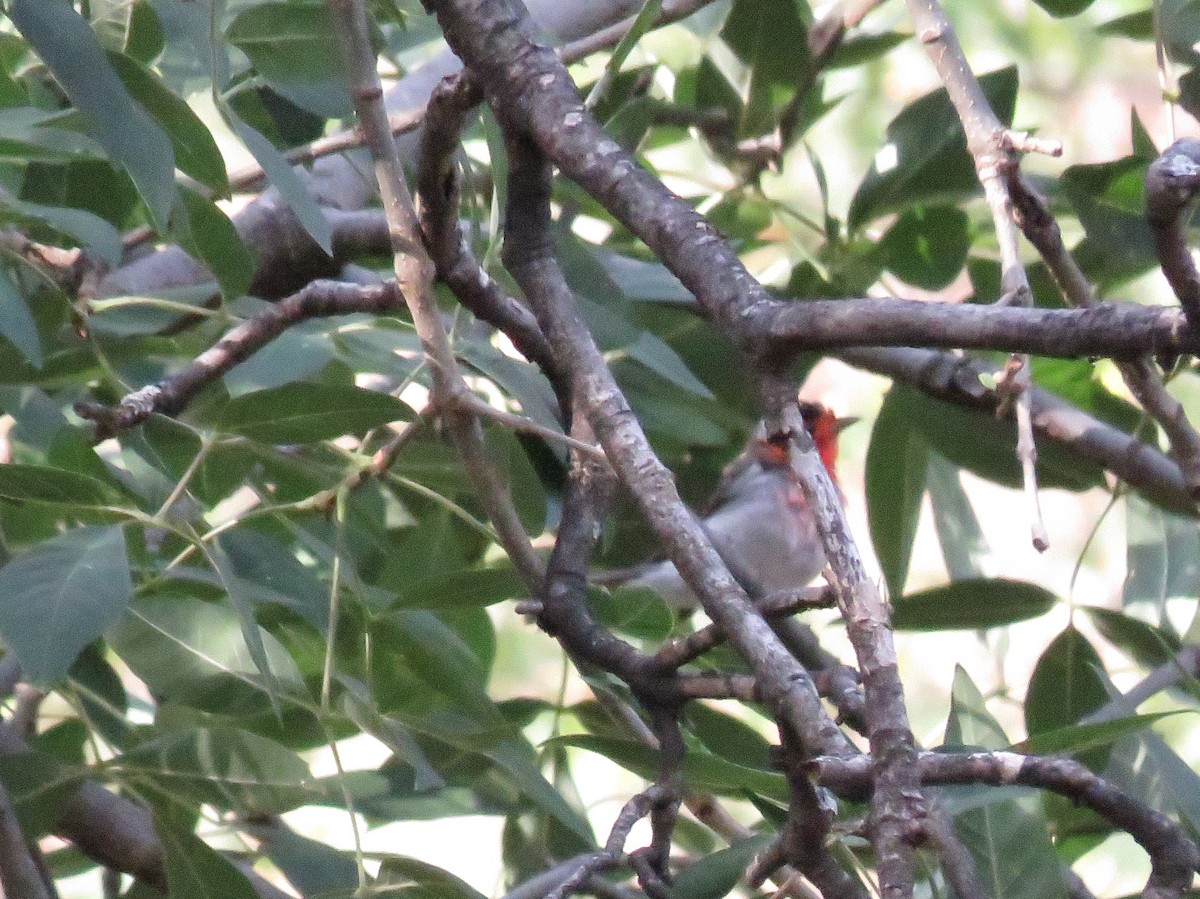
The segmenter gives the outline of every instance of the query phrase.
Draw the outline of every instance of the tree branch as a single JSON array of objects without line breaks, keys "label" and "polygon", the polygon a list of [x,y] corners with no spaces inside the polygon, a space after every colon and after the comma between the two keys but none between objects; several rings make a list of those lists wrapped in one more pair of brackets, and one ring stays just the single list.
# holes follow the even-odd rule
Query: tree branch
[{"label": "tree branch", "polygon": [[[995,786],[1021,785],[1051,791],[1089,808],[1132,836],[1148,852],[1152,865],[1152,873],[1142,894],[1143,899],[1178,899],[1189,892],[1194,874],[1200,864],[1200,852],[1180,827],[1169,819],[1093,773],[1078,762],[1066,758],[1027,756],[1005,751],[964,754],[922,753],[918,762],[921,780],[928,785],[983,784]],[[866,759],[818,759],[811,764],[814,775],[821,784],[848,798],[865,798],[871,786],[870,762]]]}]

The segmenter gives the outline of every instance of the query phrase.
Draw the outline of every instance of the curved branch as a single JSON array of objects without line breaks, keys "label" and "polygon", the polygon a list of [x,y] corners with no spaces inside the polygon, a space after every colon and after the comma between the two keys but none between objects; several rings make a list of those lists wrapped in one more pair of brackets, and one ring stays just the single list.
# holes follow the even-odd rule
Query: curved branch
[{"label": "curved branch", "polygon": [[1186,240],[1184,219],[1200,191],[1200,140],[1185,138],[1173,143],[1149,166],[1145,178],[1146,219],[1154,239],[1155,250],[1164,273],[1187,315],[1191,326],[1200,333],[1200,278]]},{"label": "curved branch", "polygon": [[[1091,809],[1133,837],[1149,854],[1153,870],[1142,895],[1144,899],[1177,899],[1188,893],[1200,862],[1200,852],[1180,826],[1070,758],[1029,756],[1006,751],[964,754],[924,753],[917,760],[921,778],[925,784],[985,784],[995,786],[1021,785],[1055,792]],[[871,782],[870,759],[816,759],[811,765],[817,781],[842,796],[862,799],[868,795]]]}]

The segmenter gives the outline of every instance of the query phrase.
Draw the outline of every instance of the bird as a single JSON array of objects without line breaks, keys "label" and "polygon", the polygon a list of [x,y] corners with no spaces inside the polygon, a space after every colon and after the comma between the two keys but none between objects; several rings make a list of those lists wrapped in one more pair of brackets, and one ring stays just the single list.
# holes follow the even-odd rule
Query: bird
[{"label": "bird", "polygon": [[[767,439],[761,426],[746,448],[726,469],[700,522],[733,573],[750,592],[762,595],[805,587],[824,569],[826,561],[819,533],[802,490],[790,464],[786,448]],[[601,584],[651,589],[671,607],[684,611],[694,610],[699,604],[671,561],[659,561],[601,575]],[[839,433],[856,420],[838,418],[824,405],[801,401],[801,413],[822,460],[835,484]]]}]

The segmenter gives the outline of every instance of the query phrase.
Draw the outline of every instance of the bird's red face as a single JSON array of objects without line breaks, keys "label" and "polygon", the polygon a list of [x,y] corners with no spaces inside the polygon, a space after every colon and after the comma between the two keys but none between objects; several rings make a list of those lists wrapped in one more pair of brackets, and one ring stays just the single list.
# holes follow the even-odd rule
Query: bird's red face
[{"label": "bird's red face", "polygon": [[[836,465],[838,450],[838,437],[841,431],[850,421],[839,419],[831,410],[817,403],[802,402],[800,406],[803,419],[816,447],[822,461],[835,483],[837,482]],[[758,454],[762,464],[769,466],[784,466],[789,465],[787,443],[777,443],[767,439],[759,442]]]},{"label": "bird's red face", "polygon": [[828,408],[815,404],[812,411],[805,415],[805,407],[808,403],[801,406],[804,418],[822,461],[836,484],[836,464],[838,453],[838,436],[844,425]]}]

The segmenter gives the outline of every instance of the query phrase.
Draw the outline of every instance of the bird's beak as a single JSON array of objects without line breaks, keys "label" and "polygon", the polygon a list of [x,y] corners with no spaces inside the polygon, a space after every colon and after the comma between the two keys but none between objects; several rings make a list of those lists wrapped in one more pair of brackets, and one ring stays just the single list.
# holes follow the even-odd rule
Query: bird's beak
[{"label": "bird's beak", "polygon": [[835,419],[835,432],[839,434],[843,431],[861,420],[859,416],[850,416],[846,417],[839,417]]}]

